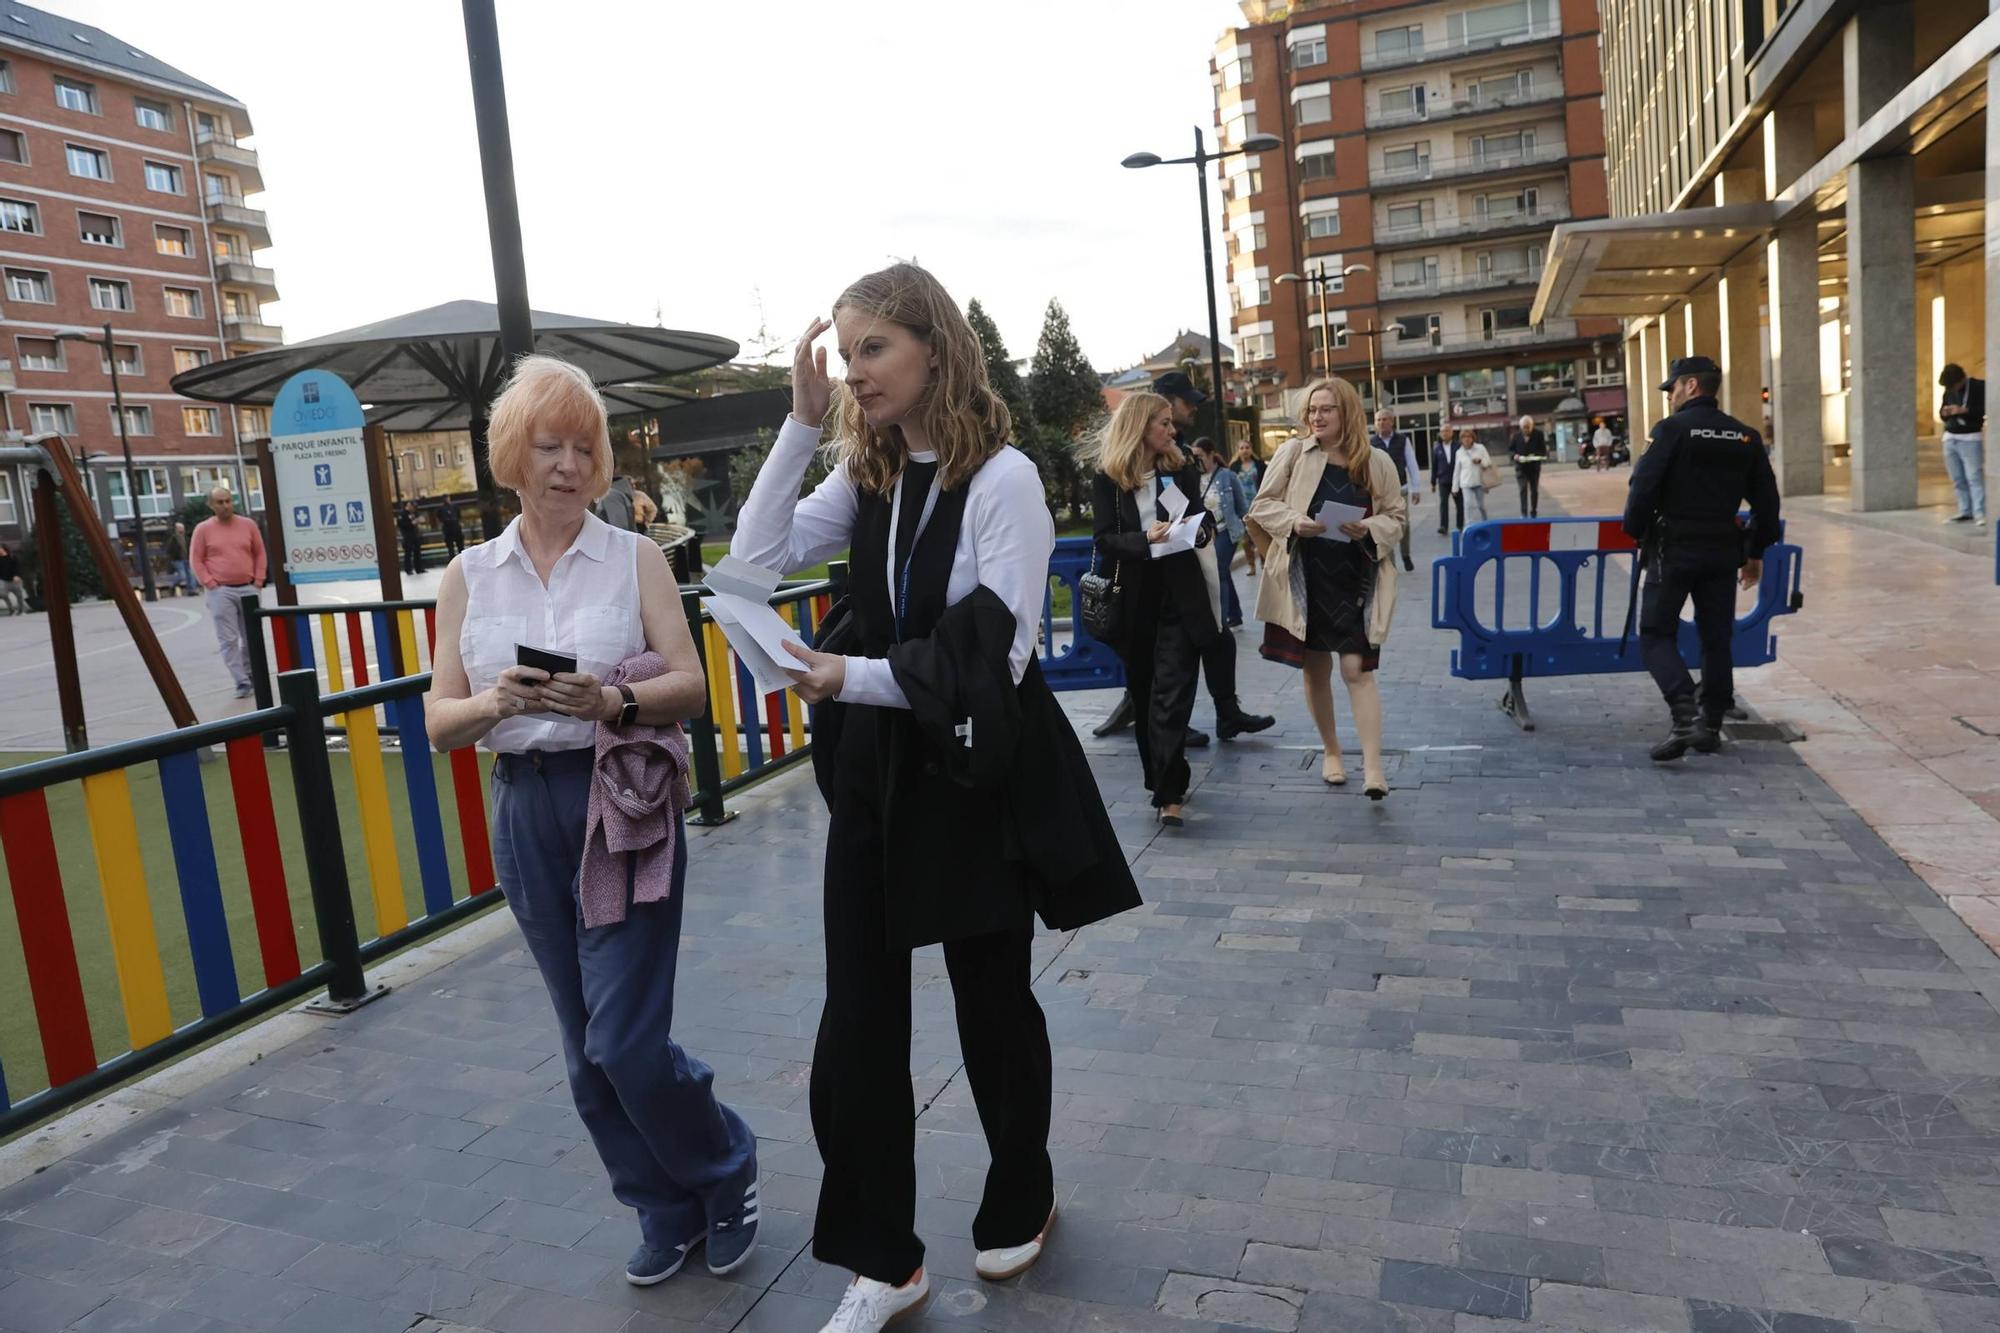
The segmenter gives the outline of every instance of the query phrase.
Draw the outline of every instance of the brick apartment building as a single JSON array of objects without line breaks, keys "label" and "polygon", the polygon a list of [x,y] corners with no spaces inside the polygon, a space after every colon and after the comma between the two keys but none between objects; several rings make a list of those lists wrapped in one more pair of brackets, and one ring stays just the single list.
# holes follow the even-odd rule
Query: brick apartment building
[{"label": "brick apartment building", "polygon": [[1626,409],[1619,323],[1608,319],[1529,320],[1551,229],[1562,220],[1604,216],[1607,204],[1597,13],[1591,0],[1332,0],[1298,5],[1242,0],[1245,26],[1224,32],[1212,61],[1218,135],[1226,148],[1261,132],[1280,136],[1282,148],[1220,163],[1238,390],[1267,413],[1266,441],[1296,429],[1299,391],[1328,366],[1369,396],[1371,344],[1383,400],[1424,445],[1444,426],[1475,425],[1491,447],[1520,414],[1553,420],[1566,444],[1596,416],[1622,423]]},{"label": "brick apartment building", "polygon": [[[162,530],[183,498],[227,483],[255,510],[262,506],[257,477],[239,462],[240,443],[268,433],[268,409],[232,410],[179,397],[168,386],[174,373],[211,360],[280,344],[283,332],[265,321],[262,308],[279,297],[271,269],[257,265],[254,252],[271,244],[265,213],[244,200],[263,189],[257,151],[241,142],[252,130],[248,109],[227,94],[102,30],[7,0],[0,0],[0,366],[5,430],[27,434],[58,430],[87,458],[86,480],[103,519],[129,532],[131,516],[108,365],[99,344],[57,341],[59,332],[113,333],[141,515]],[[25,469],[0,468],[0,541],[19,542],[28,530],[32,478]]]}]

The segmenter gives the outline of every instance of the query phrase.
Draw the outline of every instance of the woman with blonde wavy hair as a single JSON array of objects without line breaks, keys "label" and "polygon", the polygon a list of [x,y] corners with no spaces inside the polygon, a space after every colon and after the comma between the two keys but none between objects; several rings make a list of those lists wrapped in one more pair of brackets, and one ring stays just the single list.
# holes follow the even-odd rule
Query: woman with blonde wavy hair
[{"label": "woman with blonde wavy hair", "polygon": [[[1044,1016],[1029,986],[1033,916],[1069,930],[1137,904],[1137,892],[1075,735],[1041,677],[1035,654],[1054,532],[1036,467],[1009,443],[1009,411],[988,384],[978,337],[935,276],[901,263],[855,281],[798,342],[792,374],[793,407],[739,515],[732,556],[789,573],[850,552],[851,589],[812,649],[794,647],[796,692],[814,708],[814,760],[831,808],[824,881],[827,994],[811,1067],[810,1115],[825,1165],[812,1248],[818,1261],[856,1272],[827,1330],[869,1333],[918,1310],[930,1290],[915,1222],[914,1117],[910,1075],[910,950],[942,941],[969,1082],[992,1159],[973,1229],[976,1274],[994,1281],[1021,1273],[1039,1257],[1056,1209],[1049,1152],[1053,1061]],[[803,500],[799,487],[830,416],[838,466]],[[847,371],[836,384],[815,341],[831,328]]]},{"label": "woman with blonde wavy hair", "polygon": [[[1374,675],[1393,612],[1396,583],[1395,552],[1408,523],[1407,500],[1390,456],[1371,445],[1359,394],[1347,381],[1331,376],[1312,385],[1306,395],[1307,436],[1286,441],[1274,456],[1245,522],[1267,560],[1255,614],[1267,624],[1264,657],[1304,668],[1307,706],[1324,744],[1322,779],[1332,786],[1347,781],[1335,721],[1331,675],[1337,656],[1362,744],[1366,795],[1380,801],[1389,792],[1382,764],[1382,703]],[[1331,531],[1319,517],[1331,503],[1360,513]]]}]

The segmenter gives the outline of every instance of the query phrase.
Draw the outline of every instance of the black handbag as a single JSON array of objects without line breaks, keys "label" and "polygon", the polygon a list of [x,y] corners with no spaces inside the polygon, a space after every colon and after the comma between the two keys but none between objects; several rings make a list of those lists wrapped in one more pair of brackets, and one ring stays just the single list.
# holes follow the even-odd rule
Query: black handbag
[{"label": "black handbag", "polygon": [[[1114,562],[1112,575],[1108,578],[1098,572],[1098,551],[1093,541],[1091,568],[1078,581],[1078,618],[1088,635],[1109,646],[1116,647],[1124,638],[1126,627],[1126,606],[1122,584],[1122,562]],[[1122,506],[1114,513],[1118,531],[1122,532]]]}]

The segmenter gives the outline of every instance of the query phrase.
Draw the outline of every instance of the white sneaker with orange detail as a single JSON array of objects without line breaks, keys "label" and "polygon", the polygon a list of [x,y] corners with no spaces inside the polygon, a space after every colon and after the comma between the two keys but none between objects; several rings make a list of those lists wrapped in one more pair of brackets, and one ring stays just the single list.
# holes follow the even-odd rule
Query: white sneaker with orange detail
[{"label": "white sneaker with orange detail", "polygon": [[1053,1205],[1041,1232],[1036,1237],[1022,1245],[978,1251],[975,1258],[975,1272],[980,1278],[990,1281],[1000,1281],[1014,1277],[1032,1267],[1039,1258],[1050,1230],[1056,1221],[1057,1208]]},{"label": "white sneaker with orange detail", "polygon": [[832,1318],[823,1327],[820,1333],[877,1333],[889,1326],[921,1312],[931,1292],[926,1268],[920,1268],[912,1279],[900,1287],[859,1276],[848,1286]]}]

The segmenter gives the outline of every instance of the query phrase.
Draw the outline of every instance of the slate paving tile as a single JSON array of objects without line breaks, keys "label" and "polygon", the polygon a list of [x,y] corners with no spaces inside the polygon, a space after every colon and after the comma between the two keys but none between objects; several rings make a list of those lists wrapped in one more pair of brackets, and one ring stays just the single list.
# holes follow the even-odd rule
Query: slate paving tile
[{"label": "slate paving tile", "polygon": [[1905,1284],[1971,1296],[2000,1298],[2000,1286],[1987,1264],[1977,1255],[1953,1251],[1921,1249],[1889,1244],[1867,1238],[1840,1236],[1824,1240],[1825,1257],[1835,1273],[1845,1276]]},{"label": "slate paving tile", "polygon": [[1688,1301],[1692,1333],[1856,1333],[1850,1322],[1805,1315],[1741,1308],[1698,1299]]},{"label": "slate paving tile", "polygon": [[1502,1319],[1527,1320],[1531,1307],[1530,1284],[1526,1276],[1390,1260],[1383,1262],[1379,1295],[1383,1301],[1425,1306]]}]

